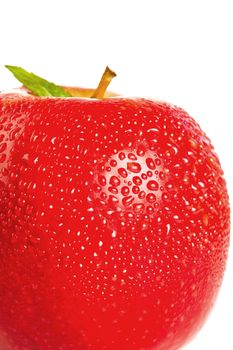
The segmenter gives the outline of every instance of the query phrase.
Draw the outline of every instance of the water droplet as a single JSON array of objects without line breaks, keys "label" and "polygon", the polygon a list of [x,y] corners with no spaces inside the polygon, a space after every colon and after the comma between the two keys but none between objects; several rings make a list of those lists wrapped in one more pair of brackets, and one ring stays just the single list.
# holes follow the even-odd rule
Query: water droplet
[{"label": "water droplet", "polygon": [[143,222],[141,226],[142,231],[143,230],[147,230],[148,228],[148,223],[144,222]]},{"label": "water droplet", "polygon": [[166,234],[168,235],[170,231],[171,227],[170,224],[167,224],[166,227],[167,231]]},{"label": "water droplet", "polygon": [[17,203],[20,207],[24,206],[26,204],[26,200],[24,198],[20,197],[19,196]]},{"label": "water droplet", "polygon": [[151,180],[147,183],[147,187],[149,190],[156,191],[159,189],[159,185],[157,181],[153,180]]},{"label": "water droplet", "polygon": [[106,193],[102,192],[100,195],[101,199],[105,200],[107,197]]},{"label": "water droplet", "polygon": [[170,198],[169,197],[167,193],[163,193],[162,196],[162,200],[166,201]]},{"label": "water droplet", "polygon": [[94,192],[98,193],[99,192],[101,191],[101,187],[97,184],[94,184],[93,187]]},{"label": "water droplet", "polygon": [[166,183],[165,186],[166,189],[169,190],[173,188],[173,187],[172,183]]},{"label": "water droplet", "polygon": [[140,188],[138,186],[134,186],[132,187],[132,191],[134,194],[138,194],[140,192]]},{"label": "water droplet", "polygon": [[1,144],[0,145],[0,153],[4,152],[5,151],[7,147],[7,143],[5,142]]},{"label": "water droplet", "polygon": [[135,199],[131,196],[127,196],[129,197],[124,197],[122,200],[122,202],[124,206],[128,206],[128,205],[132,204],[132,203],[134,200]]},{"label": "water droplet", "polygon": [[146,180],[147,179],[147,175],[144,173],[142,173],[141,176],[143,180]]},{"label": "water droplet", "polygon": [[151,206],[147,206],[147,208],[146,209],[148,214],[152,214],[154,212],[154,208]]},{"label": "water droplet", "polygon": [[2,153],[4,154],[0,154],[0,163],[3,163],[6,159],[6,154]]},{"label": "water droplet", "polygon": [[161,160],[157,158],[156,160],[155,158],[155,163],[157,166],[161,165]]},{"label": "water droplet", "polygon": [[139,145],[137,149],[137,155],[140,156],[144,156],[145,152],[146,151],[144,146],[143,145]]},{"label": "water droplet", "polygon": [[5,125],[4,128],[5,131],[10,131],[13,126],[13,124],[11,123],[9,123]]},{"label": "water droplet", "polygon": [[150,203],[151,203],[155,202],[156,198],[156,196],[152,193],[148,193],[146,197],[146,200]]},{"label": "water droplet", "polygon": [[137,160],[137,158],[135,154],[131,153],[129,153],[128,156],[129,159],[132,160]]},{"label": "water droplet", "polygon": [[127,186],[123,186],[121,190],[121,192],[123,196],[127,196],[129,194],[130,190]]},{"label": "water droplet", "polygon": [[134,176],[133,179],[132,178],[134,184],[137,185],[141,185],[142,183],[142,181],[140,177],[138,176]]},{"label": "water droplet", "polygon": [[115,176],[112,176],[110,179],[109,183],[113,186],[119,186],[121,182],[119,178]]},{"label": "water droplet", "polygon": [[114,210],[110,209],[108,211],[107,209],[107,214],[110,215],[112,215],[114,212]]},{"label": "water droplet", "polygon": [[9,136],[9,140],[11,141],[15,140],[15,139],[17,135],[21,129],[22,128],[18,127],[10,131]]},{"label": "water droplet", "polygon": [[161,170],[159,173],[159,177],[162,181],[163,179],[164,181],[165,175]]},{"label": "water droplet", "polygon": [[143,220],[148,222],[149,220],[150,222],[150,217],[146,214],[145,213],[142,217]]},{"label": "water droplet", "polygon": [[153,173],[151,171],[147,171],[147,175],[148,177],[152,177]]},{"label": "water droplet", "polygon": [[126,158],[126,156],[124,152],[120,152],[118,155],[119,159],[122,160]]},{"label": "water droplet", "polygon": [[137,203],[133,205],[133,208],[136,213],[143,211],[145,207],[143,203]]},{"label": "water droplet", "polygon": [[126,178],[128,175],[127,171],[123,168],[119,168],[118,171],[119,175],[123,177],[124,178]]},{"label": "water droplet", "polygon": [[111,159],[113,160],[110,160],[110,164],[113,168],[114,167],[117,165],[117,161],[115,159]]},{"label": "water droplet", "polygon": [[133,213],[129,212],[128,211],[125,215],[125,218],[129,220],[134,220],[134,218],[135,218]]},{"label": "water droplet", "polygon": [[155,164],[152,158],[147,158],[146,161],[147,167],[150,169],[154,170],[156,168],[155,165]]},{"label": "water droplet", "polygon": [[144,199],[146,194],[144,191],[141,191],[138,196],[140,199]]},{"label": "water droplet", "polygon": [[127,170],[134,173],[139,173],[141,170],[141,165],[139,163],[135,162],[128,162],[127,165]]},{"label": "water droplet", "polygon": [[118,202],[119,202],[118,198],[112,195],[109,196],[109,201],[110,203],[114,203],[114,204]]},{"label": "water droplet", "polygon": [[115,238],[117,236],[117,232],[114,230],[112,233],[112,237]]},{"label": "water droplet", "polygon": [[40,237],[31,236],[30,235],[29,240],[32,244],[38,244],[40,241],[41,240]]},{"label": "water droplet", "polygon": [[105,176],[101,175],[98,176],[98,180],[100,184],[100,185],[105,186],[106,184],[106,180]]},{"label": "water droplet", "polygon": [[117,194],[118,193],[118,189],[115,187],[111,186],[109,187],[108,188],[109,192],[114,193],[112,194]]},{"label": "water droplet", "polygon": [[7,176],[9,173],[8,169],[4,167],[1,169],[1,173],[3,176]]}]

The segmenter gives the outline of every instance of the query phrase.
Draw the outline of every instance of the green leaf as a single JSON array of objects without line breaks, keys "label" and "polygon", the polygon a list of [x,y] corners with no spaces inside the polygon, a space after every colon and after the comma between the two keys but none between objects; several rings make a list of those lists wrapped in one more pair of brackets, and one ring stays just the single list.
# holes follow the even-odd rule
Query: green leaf
[{"label": "green leaf", "polygon": [[65,97],[70,97],[71,95],[61,87],[38,76],[23,69],[23,68],[15,66],[6,65],[5,67],[10,71],[12,72],[16,79],[20,81],[25,87],[31,91],[34,95],[39,96],[44,96]]}]

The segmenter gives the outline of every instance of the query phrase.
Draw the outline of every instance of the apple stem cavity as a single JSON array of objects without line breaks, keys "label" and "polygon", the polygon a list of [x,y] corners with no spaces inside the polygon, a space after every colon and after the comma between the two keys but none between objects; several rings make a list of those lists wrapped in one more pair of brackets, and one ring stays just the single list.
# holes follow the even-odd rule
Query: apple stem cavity
[{"label": "apple stem cavity", "polygon": [[116,73],[113,71],[107,66],[102,76],[100,81],[91,98],[102,99],[103,99],[106,91],[113,78],[116,77]]}]

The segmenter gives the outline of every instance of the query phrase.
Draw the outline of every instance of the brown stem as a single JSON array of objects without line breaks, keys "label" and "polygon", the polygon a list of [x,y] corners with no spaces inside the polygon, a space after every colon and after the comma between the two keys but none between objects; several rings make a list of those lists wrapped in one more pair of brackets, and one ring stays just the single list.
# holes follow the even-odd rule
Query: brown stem
[{"label": "brown stem", "polygon": [[102,99],[104,98],[105,93],[107,89],[107,88],[112,80],[116,75],[117,74],[113,71],[107,66],[103,74],[98,86],[91,97],[93,98]]}]

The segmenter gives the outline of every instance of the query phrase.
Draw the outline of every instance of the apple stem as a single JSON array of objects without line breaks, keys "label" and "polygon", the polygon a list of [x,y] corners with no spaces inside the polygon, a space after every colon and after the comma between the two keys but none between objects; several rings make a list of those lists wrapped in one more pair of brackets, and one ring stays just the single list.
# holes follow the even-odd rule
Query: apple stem
[{"label": "apple stem", "polygon": [[109,85],[112,80],[116,75],[117,74],[113,71],[107,66],[102,76],[98,86],[95,90],[91,98],[103,99],[106,91]]}]

